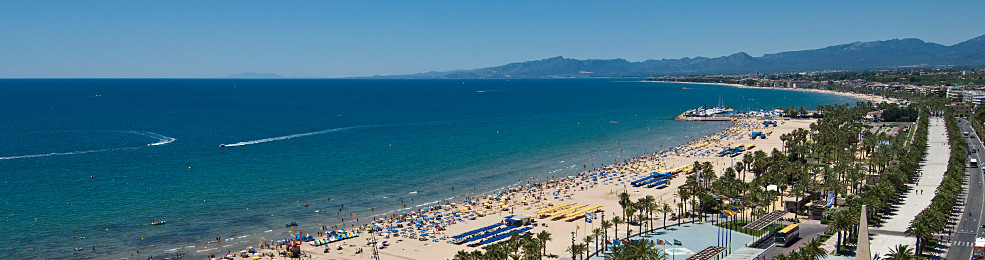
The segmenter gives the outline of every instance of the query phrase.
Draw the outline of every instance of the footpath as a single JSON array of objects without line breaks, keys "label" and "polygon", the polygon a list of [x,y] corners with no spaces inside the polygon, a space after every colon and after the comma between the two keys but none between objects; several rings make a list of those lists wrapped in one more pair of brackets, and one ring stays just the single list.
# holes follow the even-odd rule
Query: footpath
[{"label": "footpath", "polygon": [[885,221],[880,227],[870,227],[869,231],[871,236],[870,247],[873,257],[878,255],[884,258],[889,254],[890,250],[901,244],[908,245],[912,248],[916,242],[916,237],[907,237],[904,233],[915,216],[928,206],[929,206],[935,194],[935,190],[940,184],[946,171],[950,153],[950,148],[946,134],[945,124],[943,118],[931,118],[928,131],[928,149],[924,159],[921,163],[916,183],[908,185],[908,189],[902,196],[901,202],[893,206],[888,214],[884,215]]}]

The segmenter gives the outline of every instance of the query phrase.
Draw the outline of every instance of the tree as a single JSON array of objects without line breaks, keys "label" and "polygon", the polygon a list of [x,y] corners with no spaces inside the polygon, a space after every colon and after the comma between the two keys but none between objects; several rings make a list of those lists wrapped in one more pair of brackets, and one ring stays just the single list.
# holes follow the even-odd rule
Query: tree
[{"label": "tree", "polygon": [[912,249],[911,249],[906,245],[897,245],[896,248],[890,250],[890,254],[888,255],[886,259],[891,260],[906,260],[917,259],[914,254]]},{"label": "tree", "polygon": [[822,243],[819,239],[815,238],[809,242],[800,250],[803,257],[808,260],[818,260],[822,259],[827,256],[827,252],[821,247]]},{"label": "tree", "polygon": [[629,220],[626,217],[626,213],[627,207],[629,207],[632,202],[630,199],[630,196],[627,191],[623,191],[623,192],[619,194],[619,200],[618,202],[622,209],[623,213],[623,219]]},{"label": "tree", "polygon": [[542,251],[542,256],[547,254],[546,253],[546,244],[547,242],[552,240],[551,235],[550,233],[545,230],[537,234],[537,238],[540,243],[541,243]]},{"label": "tree", "polygon": [[[631,235],[630,222],[632,222],[631,220],[627,219],[626,224],[626,238],[629,238]],[[636,208],[631,206],[626,209],[626,213],[631,217],[635,214],[637,210],[635,209]]]},{"label": "tree", "polygon": [[599,243],[599,238],[601,238],[603,234],[604,234],[602,229],[601,228],[597,228],[592,230],[592,237],[594,238],[595,246],[595,250],[598,251],[600,250]]},{"label": "tree", "polygon": [[679,198],[681,201],[681,206],[677,208],[681,210],[681,211],[678,218],[679,219],[683,217],[686,211],[686,207],[688,198],[691,196],[689,190],[684,186],[680,186],[675,194],[675,196]]},{"label": "tree", "polygon": [[567,252],[570,252],[572,255],[572,259],[574,259],[579,256],[584,252],[587,251],[587,245],[578,243],[570,247],[568,247]]},{"label": "tree", "polygon": [[601,227],[603,231],[603,242],[604,240],[603,246],[607,245],[604,243],[608,243],[608,235],[607,231],[614,226],[612,222],[608,220],[603,219],[600,224]]},{"label": "tree", "polygon": [[619,225],[624,223],[624,220],[618,216],[614,216],[616,217],[613,217],[612,222],[615,230],[614,231],[614,239],[618,240],[618,227]]},{"label": "tree", "polygon": [[594,240],[594,236],[591,234],[589,234],[589,235],[583,238],[583,239],[586,249],[585,251],[586,255],[583,259],[591,257],[590,256],[591,251],[589,245],[591,245],[592,244]]},{"label": "tree", "polygon": [[843,210],[839,210],[833,215],[831,220],[828,224],[828,232],[836,232],[838,236],[836,246],[838,252],[840,252],[841,246],[844,245],[845,240],[843,240],[843,232],[848,231],[852,228],[853,224],[852,219],[848,211]]},{"label": "tree", "polygon": [[634,240],[613,248],[612,252],[607,254],[608,258],[614,260],[636,260],[640,259],[645,260],[663,260],[667,259],[667,255],[661,250],[653,246],[649,241],[641,240]]},{"label": "tree", "polygon": [[667,214],[667,213],[672,212],[672,209],[668,204],[664,203],[662,207],[661,211],[663,214],[663,227],[666,228]]}]

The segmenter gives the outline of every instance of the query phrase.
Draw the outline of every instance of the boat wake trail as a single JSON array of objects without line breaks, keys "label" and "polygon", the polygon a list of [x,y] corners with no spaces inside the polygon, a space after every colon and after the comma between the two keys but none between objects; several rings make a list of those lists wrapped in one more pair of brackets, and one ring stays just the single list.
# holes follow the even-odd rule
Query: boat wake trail
[{"label": "boat wake trail", "polygon": [[230,144],[221,144],[220,147],[230,147],[241,146],[264,143],[268,142],[277,141],[309,136],[318,135],[349,130],[379,126],[381,125],[364,125],[362,126],[354,126],[338,128],[328,129],[319,131],[297,134],[275,137],[261,139],[248,141],[244,141]]},{"label": "boat wake trail", "polygon": [[158,140],[157,142],[149,144],[146,145],[149,146],[155,146],[168,144],[173,142],[177,139],[170,137],[151,132],[141,131],[125,131],[128,133],[146,136]]},{"label": "boat wake trail", "polygon": [[130,150],[137,149],[148,146],[157,146],[171,143],[177,139],[151,132],[141,131],[121,131],[121,132],[149,137],[157,140],[157,142],[151,143],[144,146],[121,147],[117,148],[100,149],[65,152],[56,152],[40,154],[23,155],[13,156],[0,156],[0,160],[24,159],[29,158],[48,157],[52,156],[75,155],[93,153],[113,151]]}]

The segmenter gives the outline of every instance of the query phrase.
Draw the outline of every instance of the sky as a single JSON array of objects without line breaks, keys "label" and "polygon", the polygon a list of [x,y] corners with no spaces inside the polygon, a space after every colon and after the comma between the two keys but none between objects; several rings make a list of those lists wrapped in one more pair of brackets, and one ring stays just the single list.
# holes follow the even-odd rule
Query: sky
[{"label": "sky", "polygon": [[606,59],[621,58],[631,61],[702,56],[715,58],[743,51],[755,57],[770,53],[810,49],[854,42],[910,38],[951,45],[985,34],[985,1],[526,1],[123,1],[30,1],[0,0],[0,78],[212,78],[245,72],[274,73],[288,77],[314,78],[409,74],[422,72],[480,68],[560,56],[579,59]]}]

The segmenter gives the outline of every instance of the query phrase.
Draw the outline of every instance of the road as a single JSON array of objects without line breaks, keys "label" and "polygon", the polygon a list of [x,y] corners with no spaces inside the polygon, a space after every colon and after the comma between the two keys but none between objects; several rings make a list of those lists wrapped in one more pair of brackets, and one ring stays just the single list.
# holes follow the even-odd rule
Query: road
[{"label": "road", "polygon": [[[951,238],[950,248],[945,259],[960,260],[966,260],[971,258],[972,246],[976,238],[985,234],[981,228],[983,212],[983,202],[985,202],[985,193],[983,193],[983,174],[981,166],[974,168],[966,168],[967,174],[970,174],[967,184],[968,186],[967,190],[968,194],[965,202],[965,206],[960,219]],[[985,152],[985,148],[968,121],[962,120],[958,123],[963,132],[968,132],[972,135],[967,139],[970,149],[977,149],[978,153],[972,153],[968,156],[982,162],[981,152]]]},{"label": "road", "polygon": [[819,233],[823,233],[828,226],[819,224],[815,222],[816,223],[804,222],[800,223],[800,239],[793,242],[788,247],[781,247],[777,246],[769,249],[761,255],[766,259],[771,259],[780,254],[788,254],[793,251],[802,248],[807,243],[811,241],[812,239],[817,238]]}]

